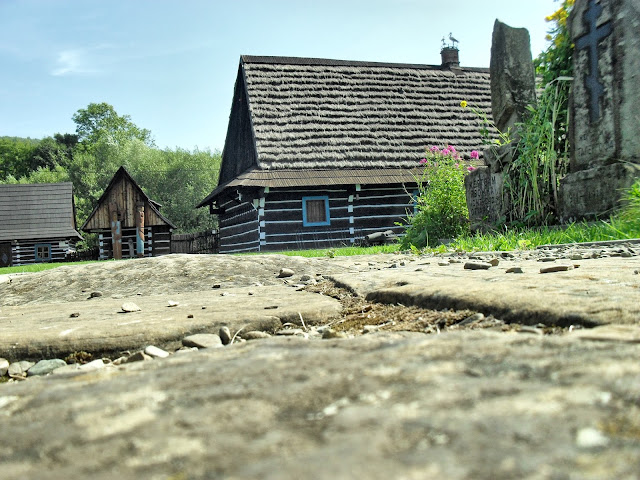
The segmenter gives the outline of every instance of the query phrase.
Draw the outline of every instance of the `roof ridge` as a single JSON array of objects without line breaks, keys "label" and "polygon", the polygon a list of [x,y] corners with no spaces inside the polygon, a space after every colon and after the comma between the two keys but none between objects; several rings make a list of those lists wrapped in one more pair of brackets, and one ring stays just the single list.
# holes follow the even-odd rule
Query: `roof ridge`
[{"label": "roof ridge", "polygon": [[[406,68],[427,69],[448,71],[451,69],[445,66],[432,64],[418,64],[370,61],[361,61],[306,57],[274,56],[265,56],[241,55],[241,63],[266,64],[312,65],[337,66],[350,66]],[[460,66],[455,68],[465,71],[489,72],[489,68]]]}]

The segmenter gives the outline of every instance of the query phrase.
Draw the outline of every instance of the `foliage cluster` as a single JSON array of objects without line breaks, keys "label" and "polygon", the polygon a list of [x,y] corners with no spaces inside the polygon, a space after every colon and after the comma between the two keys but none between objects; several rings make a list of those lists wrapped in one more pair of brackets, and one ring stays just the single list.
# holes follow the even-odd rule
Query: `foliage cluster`
[{"label": "foliage cluster", "polygon": [[568,120],[566,106],[568,98],[568,89],[565,82],[557,79],[546,87],[540,96],[536,107],[528,106],[525,121],[517,125],[518,140],[513,162],[508,165],[504,173],[504,185],[508,196],[510,208],[509,221],[528,225],[540,225],[553,223],[558,217],[558,192],[559,180],[568,172],[569,162],[568,154],[569,150],[567,131]]},{"label": "foliage cluster", "polygon": [[194,209],[195,205],[209,193],[216,184],[221,161],[220,153],[207,150],[159,149],[154,146],[150,131],[136,126],[127,115],[119,116],[110,104],[92,104],[73,115],[73,119],[77,126],[75,134],[59,134],[39,140],[10,137],[0,137],[0,183],[46,183],[71,181],[73,185],[78,224],[82,225],[92,211],[111,178],[120,166],[124,166],[149,197],[162,205],[162,213],[176,225],[178,234],[209,229],[215,227],[215,219],[204,209]]},{"label": "foliage cluster", "polygon": [[[435,145],[427,150],[426,155],[420,162],[424,168],[422,175],[416,179],[418,186],[418,191],[415,200],[415,212],[408,217],[409,225],[401,241],[401,248],[421,248],[425,246],[434,246],[444,239],[454,238],[469,231],[468,218],[468,213],[464,183],[464,177],[468,170],[474,167],[464,165],[455,147],[449,145],[441,149]],[[471,156],[477,159],[478,153],[474,151]]]},{"label": "foliage cluster", "polygon": [[623,208],[606,221],[573,223],[563,227],[542,226],[531,228],[505,228],[502,232],[480,233],[459,237],[448,247],[451,249],[469,251],[487,251],[496,250],[500,251],[532,249],[540,245],[620,240],[640,238],[640,179],[630,189],[623,194]]},{"label": "foliage cluster", "polygon": [[526,225],[545,225],[554,223],[557,219],[558,201],[557,191],[560,179],[567,173],[569,152],[568,131],[568,104],[570,89],[570,82],[573,71],[572,60],[573,46],[571,42],[567,21],[575,0],[563,0],[559,9],[545,19],[553,25],[546,38],[550,41],[548,48],[533,61],[544,88],[536,106],[530,106],[523,122],[516,126],[519,139],[514,160],[505,173],[505,186],[510,203],[509,221]]}]

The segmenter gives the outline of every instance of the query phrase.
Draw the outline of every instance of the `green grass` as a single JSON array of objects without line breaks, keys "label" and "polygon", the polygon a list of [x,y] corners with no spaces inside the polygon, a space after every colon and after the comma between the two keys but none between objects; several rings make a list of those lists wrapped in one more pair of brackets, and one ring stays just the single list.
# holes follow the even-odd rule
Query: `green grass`
[{"label": "green grass", "polygon": [[92,263],[96,261],[82,261],[78,262],[52,263],[41,263],[24,265],[20,266],[6,267],[0,268],[0,275],[4,274],[21,273],[28,273],[39,272],[45,270],[56,268],[61,266],[76,265]]},{"label": "green grass", "polygon": [[[399,251],[400,247],[397,243],[390,245],[365,247],[340,247],[324,249],[300,250],[294,250],[274,252],[268,252],[266,253],[281,254],[291,256],[314,257],[330,257],[375,254],[391,253]],[[257,252],[263,254],[264,252]]]}]

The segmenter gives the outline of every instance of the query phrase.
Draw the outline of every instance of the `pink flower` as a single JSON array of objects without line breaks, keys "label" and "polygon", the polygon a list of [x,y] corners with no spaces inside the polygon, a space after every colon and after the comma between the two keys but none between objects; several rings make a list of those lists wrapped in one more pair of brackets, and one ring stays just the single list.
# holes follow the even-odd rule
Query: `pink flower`
[{"label": "pink flower", "polygon": [[468,166],[467,169],[470,172],[474,171],[475,169],[476,171],[476,168],[472,166]]},{"label": "pink flower", "polygon": [[420,164],[424,164],[427,163],[427,159],[426,158],[422,158],[419,162]]},{"label": "pink flower", "polygon": [[479,157],[479,152],[476,150],[474,150],[470,152],[470,158],[473,159],[478,159]]},{"label": "pink flower", "polygon": [[444,155],[448,155],[452,152],[447,148],[446,148],[442,150],[442,154]]},{"label": "pink flower", "polygon": [[440,151],[439,147],[435,146],[432,146],[430,149],[431,152],[438,152]]},{"label": "pink flower", "polygon": [[456,150],[454,146],[449,145],[448,144],[447,149],[454,153],[456,153]]}]

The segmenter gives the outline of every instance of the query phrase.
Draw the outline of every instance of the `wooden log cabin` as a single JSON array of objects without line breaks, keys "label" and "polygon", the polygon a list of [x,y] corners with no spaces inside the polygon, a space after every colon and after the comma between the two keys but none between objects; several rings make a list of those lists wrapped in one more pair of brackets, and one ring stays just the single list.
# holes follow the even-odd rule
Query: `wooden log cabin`
[{"label": "wooden log cabin", "polygon": [[175,226],[159,212],[160,204],[148,198],[124,167],[120,167],[101,196],[96,206],[82,227],[82,231],[99,234],[99,259],[116,258],[114,259],[157,256],[171,253],[171,233]]},{"label": "wooden log cabin", "polygon": [[34,263],[64,261],[70,252],[74,252],[77,241],[83,239],[76,229],[75,209],[72,183],[0,185],[0,267],[24,265]]},{"label": "wooden log cabin", "polygon": [[457,48],[443,48],[441,66],[365,62],[304,58],[242,56],[240,60],[218,185],[197,207],[208,206],[211,213],[219,216],[219,253],[318,248],[354,244],[370,233],[389,230],[402,235],[407,212],[413,212],[419,161],[431,145],[453,145],[468,160],[472,150],[481,151],[480,120],[476,113],[461,107],[462,99],[490,118],[491,93],[489,69],[459,67]]}]

